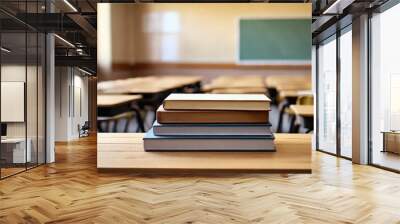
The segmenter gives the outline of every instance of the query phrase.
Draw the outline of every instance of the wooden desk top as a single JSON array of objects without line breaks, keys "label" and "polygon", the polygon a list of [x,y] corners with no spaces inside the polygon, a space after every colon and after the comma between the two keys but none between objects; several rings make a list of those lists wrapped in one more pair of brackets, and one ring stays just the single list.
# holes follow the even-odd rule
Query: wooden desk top
[{"label": "wooden desk top", "polygon": [[312,96],[313,94],[311,90],[284,90],[279,92],[279,96],[283,98],[287,97],[291,97],[308,96]]},{"label": "wooden desk top", "polygon": [[143,97],[140,95],[115,95],[99,94],[97,97],[97,106],[100,107],[112,107],[127,103],[128,103],[139,100]]},{"label": "wooden desk top", "polygon": [[248,87],[244,88],[228,88],[214,89],[209,92],[212,93],[218,93],[235,94],[252,94],[256,93],[265,94],[266,92],[266,88],[259,88],[255,87],[251,88],[252,87]]},{"label": "wooden desk top", "polygon": [[311,76],[309,75],[272,75],[266,77],[265,80],[266,85],[271,88],[275,88],[279,91],[288,90],[304,90],[311,89]]},{"label": "wooden desk top", "polygon": [[151,94],[158,93],[179,88],[200,82],[203,79],[199,76],[149,76],[143,77],[131,78],[122,80],[108,81],[99,83],[98,88],[99,92],[105,93],[120,94]]},{"label": "wooden desk top", "polygon": [[294,112],[293,113],[299,116],[306,117],[310,117],[314,116],[314,106],[312,105],[290,105],[290,109]]},{"label": "wooden desk top", "polygon": [[97,142],[97,167],[101,169],[107,169],[166,170],[239,170],[263,172],[300,172],[307,173],[311,172],[311,135],[307,134],[275,134],[275,141],[277,152],[145,152],[143,148],[143,133],[98,133]]},{"label": "wooden desk top", "polygon": [[266,89],[264,77],[260,76],[248,75],[249,76],[244,75],[242,76],[233,75],[229,76],[220,76],[214,79],[208,84],[204,85],[203,91],[212,91],[218,89],[244,89],[251,88],[264,89],[263,93],[264,91],[265,93]]}]

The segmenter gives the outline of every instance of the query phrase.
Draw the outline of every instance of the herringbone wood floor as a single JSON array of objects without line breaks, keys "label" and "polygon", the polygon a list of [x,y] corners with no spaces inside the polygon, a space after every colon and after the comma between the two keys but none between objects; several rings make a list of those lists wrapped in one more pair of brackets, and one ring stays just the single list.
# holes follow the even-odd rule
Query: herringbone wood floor
[{"label": "herringbone wood floor", "polygon": [[265,174],[182,174],[159,175],[119,173],[98,173],[96,169],[96,143],[94,137],[77,142],[57,145],[57,163],[40,167],[22,174],[0,181],[0,223],[159,223],[177,224],[182,223],[346,223],[400,223],[400,175],[371,167],[353,165],[348,161],[320,153],[313,153],[313,175],[300,174],[287,175]]}]

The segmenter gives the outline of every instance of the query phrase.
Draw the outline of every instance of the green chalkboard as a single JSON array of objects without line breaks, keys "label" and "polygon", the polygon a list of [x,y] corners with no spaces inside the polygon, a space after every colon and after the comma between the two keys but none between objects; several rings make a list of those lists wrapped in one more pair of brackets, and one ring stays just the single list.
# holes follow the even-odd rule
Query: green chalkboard
[{"label": "green chalkboard", "polygon": [[311,60],[311,43],[312,39],[311,32],[311,19],[241,19],[239,22],[240,37],[239,46],[239,61],[282,61],[290,63],[296,61],[307,61]]}]

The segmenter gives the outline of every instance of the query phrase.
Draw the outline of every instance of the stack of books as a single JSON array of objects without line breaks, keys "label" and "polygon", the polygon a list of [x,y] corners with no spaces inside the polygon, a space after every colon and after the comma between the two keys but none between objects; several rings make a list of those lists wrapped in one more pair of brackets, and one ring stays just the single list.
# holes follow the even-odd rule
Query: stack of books
[{"label": "stack of books", "polygon": [[171,94],[165,99],[163,104],[158,109],[156,115],[156,120],[153,126],[146,134],[144,138],[144,147],[145,151],[275,151],[274,138],[269,121],[270,99],[262,94]]}]

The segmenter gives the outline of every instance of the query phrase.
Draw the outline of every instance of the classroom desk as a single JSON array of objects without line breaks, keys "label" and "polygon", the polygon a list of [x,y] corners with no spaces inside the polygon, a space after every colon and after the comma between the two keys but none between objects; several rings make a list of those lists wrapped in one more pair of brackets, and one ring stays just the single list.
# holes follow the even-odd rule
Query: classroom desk
[{"label": "classroom desk", "polygon": [[294,124],[296,119],[302,119],[304,127],[304,128],[308,129],[308,133],[309,132],[313,130],[314,116],[314,106],[312,105],[290,105],[289,110],[292,117],[291,126],[291,132],[296,132],[295,128],[295,124]]},{"label": "classroom desk", "polygon": [[161,93],[169,91],[173,91],[184,88],[190,86],[194,86],[199,85],[202,80],[200,76],[150,76],[146,77],[131,78],[123,80],[116,80],[112,82],[108,81],[104,83],[100,83],[99,89],[101,93],[116,94],[138,94],[147,95]]},{"label": "classroom desk", "polygon": [[143,120],[141,117],[140,113],[137,108],[135,108],[133,104],[138,102],[143,97],[140,95],[114,95],[100,94],[97,96],[97,100],[98,118],[99,122],[106,120],[123,113],[131,111],[135,113],[136,120],[139,126],[139,131],[144,131],[144,127]]},{"label": "classroom desk", "polygon": [[273,104],[278,104],[279,99],[278,98],[282,91],[296,91],[308,89],[311,89],[311,84],[312,84],[310,75],[270,75],[265,78],[265,82],[270,96]]},{"label": "classroom desk", "polygon": [[216,93],[235,94],[265,94],[266,92],[266,88],[248,87],[244,87],[246,88],[226,88],[214,89],[208,92],[212,93]]},{"label": "classroom desk", "polygon": [[108,81],[99,83],[98,88],[100,93],[109,94],[138,94],[142,95],[142,99],[138,103],[141,110],[146,112],[145,107],[151,108],[147,111],[153,111],[154,113],[162,102],[170,93],[175,92],[185,92],[186,88],[192,88],[195,92],[200,90],[202,78],[201,76],[148,76],[144,77],[138,77],[121,80]]},{"label": "classroom desk", "polygon": [[295,90],[299,87],[302,87],[302,89],[309,89],[307,88],[303,88],[306,86],[311,85],[311,76],[309,75],[270,75],[265,78],[265,82],[268,88],[276,88],[282,90]]},{"label": "classroom desk", "polygon": [[140,95],[115,95],[99,94],[97,97],[97,107],[102,108],[116,107],[122,105],[136,101],[141,99],[143,97]]},{"label": "classroom desk", "polygon": [[314,115],[314,106],[312,105],[291,105],[290,108],[293,112],[295,115],[303,117],[313,117]]},{"label": "classroom desk", "polygon": [[143,148],[143,133],[99,133],[97,136],[97,168],[101,170],[126,169],[133,171],[165,171],[169,172],[176,171],[214,171],[253,172],[280,173],[282,172],[291,173],[311,173],[311,135],[307,134],[275,134],[276,152],[172,152],[145,152]]},{"label": "classroom desk", "polygon": [[261,76],[255,76],[253,75],[249,76],[243,75],[245,76],[231,76],[220,76],[214,79],[208,84],[204,85],[202,89],[204,92],[219,93],[266,93],[265,79]]},{"label": "classroom desk", "polygon": [[313,94],[311,90],[283,90],[285,91],[280,91],[277,100],[280,104],[279,105],[279,116],[278,121],[277,132],[281,132],[282,130],[283,115],[284,115],[286,109],[291,105],[296,104],[298,97],[303,96],[312,96]]},{"label": "classroom desk", "polygon": [[313,96],[313,92],[310,90],[284,90],[279,92],[279,97],[283,99],[286,98],[293,97],[297,98],[301,96]]}]

